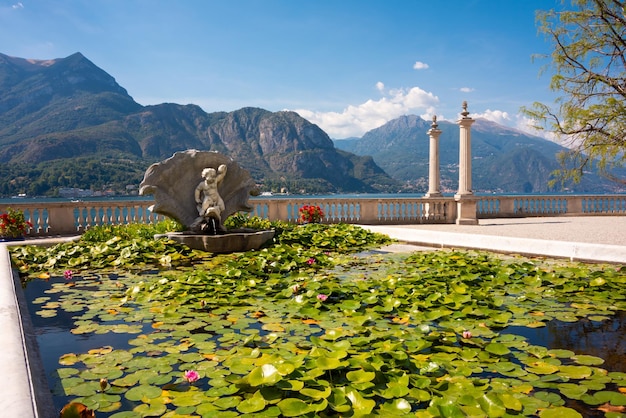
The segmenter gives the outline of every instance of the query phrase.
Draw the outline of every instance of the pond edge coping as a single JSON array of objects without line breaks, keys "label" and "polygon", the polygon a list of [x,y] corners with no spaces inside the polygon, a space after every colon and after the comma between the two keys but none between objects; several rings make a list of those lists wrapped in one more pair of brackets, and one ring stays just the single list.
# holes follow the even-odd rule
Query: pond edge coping
[{"label": "pond edge coping", "polygon": [[17,270],[12,267],[9,252],[9,245],[25,245],[23,241],[18,243],[0,243],[0,330],[2,351],[0,357],[0,368],[2,375],[0,382],[0,410],[3,414],[23,418],[48,418],[58,416],[59,412],[54,405],[49,384],[41,358],[39,349]]}]

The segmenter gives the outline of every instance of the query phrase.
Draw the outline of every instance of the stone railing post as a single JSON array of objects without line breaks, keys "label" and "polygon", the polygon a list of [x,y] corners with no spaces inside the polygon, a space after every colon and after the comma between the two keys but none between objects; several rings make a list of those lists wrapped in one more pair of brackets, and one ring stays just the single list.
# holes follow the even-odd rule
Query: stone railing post
[{"label": "stone railing post", "polygon": [[584,214],[583,209],[583,197],[581,196],[570,196],[572,197],[567,197],[567,213],[570,214],[580,215]]},{"label": "stone railing post", "polygon": [[360,217],[359,222],[367,224],[376,224],[377,220],[378,210],[378,200],[371,199],[361,200]]},{"label": "stone railing post", "polygon": [[281,220],[286,219],[287,215],[286,205],[284,201],[276,200],[267,200],[268,209],[267,216],[270,221]]},{"label": "stone railing post", "polygon": [[476,213],[476,200],[472,191],[472,172],[471,163],[472,159],[471,152],[471,125],[476,121],[470,117],[467,108],[467,102],[463,101],[463,110],[461,113],[461,119],[457,121],[460,127],[459,175],[459,187],[455,199],[457,202],[457,213],[456,224],[463,225],[477,225],[478,221]]},{"label": "stone railing post", "polygon": [[429,187],[428,191],[425,195],[426,198],[438,198],[442,196],[440,189],[440,168],[439,145],[439,137],[442,131],[438,129],[436,114],[432,119],[432,123],[431,127],[427,133],[428,133],[430,139],[429,146]]},{"label": "stone railing post", "polygon": [[514,197],[507,196],[499,197],[500,204],[500,208],[499,217],[511,217],[515,215],[514,203],[515,201]]},{"label": "stone railing post", "polygon": [[74,206],[70,204],[64,205],[63,203],[62,205],[50,207],[48,210],[48,220],[50,231],[56,234],[75,234],[79,232],[75,223],[74,210]]}]

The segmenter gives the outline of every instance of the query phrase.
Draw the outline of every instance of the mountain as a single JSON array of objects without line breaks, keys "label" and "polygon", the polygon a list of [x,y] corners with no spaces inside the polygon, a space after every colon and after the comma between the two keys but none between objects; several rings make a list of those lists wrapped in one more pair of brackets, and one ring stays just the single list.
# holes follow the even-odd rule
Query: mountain
[{"label": "mountain", "polygon": [[[481,192],[530,193],[543,193],[551,191],[561,191],[560,187],[551,190],[548,185],[552,172],[560,168],[556,155],[566,149],[553,142],[483,119],[476,119],[471,129],[473,190]],[[432,123],[413,114],[395,119],[376,129],[369,131],[361,139],[335,140],[335,147],[360,155],[368,155],[392,177],[404,183],[406,187],[421,191],[428,190],[429,137],[427,133]],[[459,126],[455,123],[440,120],[438,128],[442,131],[439,139],[441,179],[442,191],[455,192],[458,186]],[[615,183],[589,172],[579,184],[567,184],[567,190],[579,192],[615,192],[619,186]]]},{"label": "mountain", "polygon": [[[51,60],[33,60],[0,55],[0,195],[23,193],[52,193],[57,187],[108,187],[106,178],[94,178],[93,170],[102,170],[115,179],[115,188],[136,184],[142,179],[139,175],[149,164],[169,157],[175,152],[187,149],[215,150],[232,157],[248,170],[256,181],[265,184],[265,188],[279,190],[284,187],[294,191],[317,192],[371,192],[397,190],[398,184],[373,162],[372,158],[337,150],[328,135],[318,127],[293,112],[275,112],[254,108],[245,108],[232,112],[205,113],[199,106],[167,103],[151,106],[140,106],[112,77],[81,54],[77,53],[66,58]],[[126,178],[119,172],[124,166],[129,172]]]}]

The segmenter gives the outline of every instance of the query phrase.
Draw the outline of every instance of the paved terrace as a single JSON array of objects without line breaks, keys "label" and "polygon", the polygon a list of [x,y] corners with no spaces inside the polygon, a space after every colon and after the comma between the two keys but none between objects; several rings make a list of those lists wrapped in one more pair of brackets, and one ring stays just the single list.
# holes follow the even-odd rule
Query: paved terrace
[{"label": "paved terrace", "polygon": [[562,258],[573,260],[626,264],[626,216],[563,216],[559,217],[539,217],[517,218],[481,219],[477,225],[428,224],[406,225],[368,225],[363,227],[375,232],[383,233],[403,243],[438,248],[466,248],[487,250],[499,252]]},{"label": "paved terrace", "polygon": [[[558,217],[491,219],[482,219],[477,226],[447,224],[431,225],[424,224],[414,225],[363,226],[370,230],[387,234],[401,243],[391,246],[391,251],[415,251],[424,247],[437,248],[466,248],[490,250],[500,252],[555,257],[596,262],[626,263],[626,216],[595,216],[575,217],[564,216]],[[0,244],[0,329],[2,352],[0,363],[4,376],[0,381],[0,390],[3,394],[0,404],[0,410],[12,411],[12,416],[45,418],[51,416],[51,401],[45,387],[39,359],[32,352],[32,343],[36,339],[26,321],[19,321],[23,307],[19,300],[21,293],[18,281],[12,275],[6,244]],[[48,245],[73,238],[49,238],[45,239],[33,239],[25,242]]]}]

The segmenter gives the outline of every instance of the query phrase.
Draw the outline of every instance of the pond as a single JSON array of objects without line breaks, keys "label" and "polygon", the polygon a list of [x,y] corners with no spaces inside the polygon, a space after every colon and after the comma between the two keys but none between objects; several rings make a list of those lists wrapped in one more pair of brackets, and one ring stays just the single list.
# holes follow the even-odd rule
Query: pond
[{"label": "pond", "polygon": [[564,417],[623,416],[626,403],[625,273],[619,268],[504,257],[480,252],[440,251],[400,255],[371,252],[364,256],[323,253],[231,255],[212,258],[192,266],[142,272],[107,270],[99,272],[72,272],[69,276],[29,281],[25,291],[57,409],[70,402],[80,402],[95,410],[98,417],[187,416],[215,417],[258,416],[462,416],[519,416]]}]

